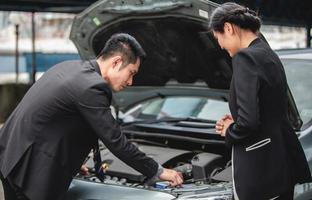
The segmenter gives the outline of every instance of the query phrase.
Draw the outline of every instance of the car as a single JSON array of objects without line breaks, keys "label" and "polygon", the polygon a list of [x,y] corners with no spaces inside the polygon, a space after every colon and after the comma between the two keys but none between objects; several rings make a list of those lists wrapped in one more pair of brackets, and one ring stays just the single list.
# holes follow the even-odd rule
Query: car
[{"label": "car", "polygon": [[[76,46],[82,59],[94,59],[107,39],[114,33],[125,32],[131,34],[141,43],[147,54],[139,72],[135,77],[133,86],[114,94],[113,112],[116,118],[120,122],[123,133],[141,150],[165,167],[174,169],[182,172],[185,180],[181,188],[170,188],[167,182],[148,183],[143,175],[125,164],[111,153],[104,145],[100,143],[100,153],[90,152],[84,164],[91,170],[89,175],[78,174],[72,181],[67,194],[67,200],[150,199],[167,200],[171,199],[226,200],[232,199],[231,151],[225,145],[224,138],[217,134],[214,127],[217,120],[225,114],[230,113],[228,106],[228,91],[232,74],[231,59],[227,53],[219,47],[212,35],[207,29],[207,24],[210,14],[219,5],[207,0],[160,0],[156,1],[146,0],[122,0],[118,1],[108,0],[102,0],[95,3],[81,13],[76,16],[72,26],[70,37]],[[310,78],[312,70],[312,50],[301,50],[299,51],[282,51],[278,53],[285,67],[290,89],[288,94],[289,102],[289,117],[293,128],[297,133],[312,171],[312,93],[308,91],[312,85]],[[295,200],[306,200],[312,198],[312,183],[307,183],[295,186]],[[301,58],[303,51],[306,56]]]},{"label": "car", "polygon": [[[287,78],[288,84],[292,93],[299,112],[301,118],[303,122],[301,128],[297,132],[298,137],[306,156],[309,166],[311,172],[312,170],[312,100],[312,93],[310,92],[312,85],[311,74],[312,76],[312,49],[302,49],[300,50],[282,50],[277,52],[284,66],[285,71]],[[305,183],[296,185],[295,189],[295,193],[294,200],[305,200],[312,199],[312,183]]]}]

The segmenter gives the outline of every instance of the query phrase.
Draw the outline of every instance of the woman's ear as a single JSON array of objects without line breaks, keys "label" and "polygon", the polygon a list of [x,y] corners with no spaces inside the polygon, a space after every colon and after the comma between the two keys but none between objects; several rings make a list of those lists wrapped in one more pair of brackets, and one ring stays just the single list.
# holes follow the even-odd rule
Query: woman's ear
[{"label": "woman's ear", "polygon": [[230,35],[233,35],[235,31],[234,28],[234,26],[230,23],[229,22],[225,22],[224,25],[224,31]]}]

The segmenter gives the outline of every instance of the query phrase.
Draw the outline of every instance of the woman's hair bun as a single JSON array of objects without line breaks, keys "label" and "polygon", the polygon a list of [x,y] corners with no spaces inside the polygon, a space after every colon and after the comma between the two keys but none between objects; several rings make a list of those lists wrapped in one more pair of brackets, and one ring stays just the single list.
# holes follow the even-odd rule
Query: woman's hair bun
[{"label": "woman's hair bun", "polygon": [[215,31],[222,32],[223,34],[224,30],[224,23],[227,22],[234,24],[240,27],[240,28],[249,30],[253,32],[258,32],[261,26],[261,21],[256,12],[248,8],[235,3],[229,2],[231,3],[225,3],[223,4],[219,7],[215,9],[210,18],[209,28]]}]

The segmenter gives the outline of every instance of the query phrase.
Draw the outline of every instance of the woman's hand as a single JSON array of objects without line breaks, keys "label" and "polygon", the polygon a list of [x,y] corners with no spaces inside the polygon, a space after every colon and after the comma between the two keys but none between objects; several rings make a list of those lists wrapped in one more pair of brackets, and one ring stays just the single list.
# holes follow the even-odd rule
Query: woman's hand
[{"label": "woman's hand", "polygon": [[80,169],[80,174],[85,176],[89,175],[89,169],[84,165],[82,165]]},{"label": "woman's hand", "polygon": [[230,123],[231,125],[234,121],[231,115],[227,114],[225,115],[221,118],[221,119],[217,121],[215,128],[216,128],[216,132],[222,136],[225,137],[226,131],[230,125]]}]

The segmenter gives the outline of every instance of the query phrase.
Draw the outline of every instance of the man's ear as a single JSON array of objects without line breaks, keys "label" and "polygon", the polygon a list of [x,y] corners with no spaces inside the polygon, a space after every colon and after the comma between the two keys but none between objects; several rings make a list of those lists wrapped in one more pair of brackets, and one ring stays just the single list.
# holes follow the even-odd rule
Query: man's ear
[{"label": "man's ear", "polygon": [[117,67],[118,71],[122,65],[123,61],[122,62],[122,57],[118,55],[117,55],[113,57],[112,58],[112,64],[113,68],[116,68]]}]

